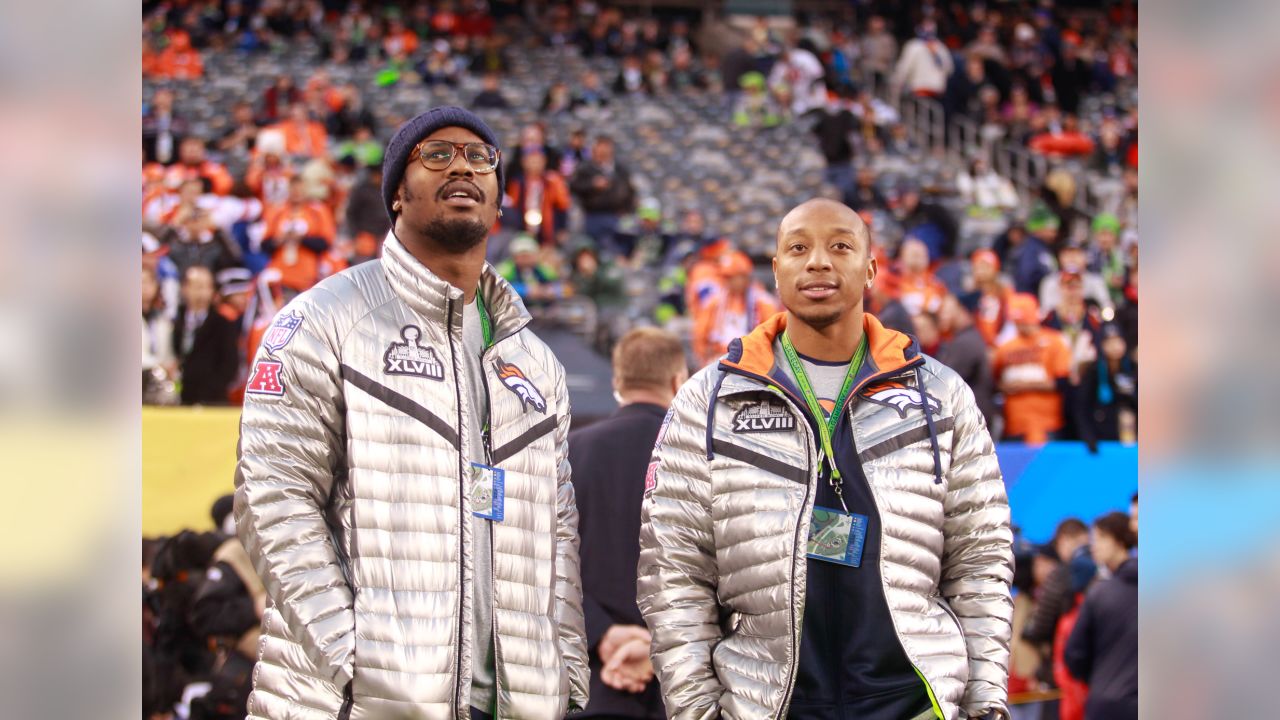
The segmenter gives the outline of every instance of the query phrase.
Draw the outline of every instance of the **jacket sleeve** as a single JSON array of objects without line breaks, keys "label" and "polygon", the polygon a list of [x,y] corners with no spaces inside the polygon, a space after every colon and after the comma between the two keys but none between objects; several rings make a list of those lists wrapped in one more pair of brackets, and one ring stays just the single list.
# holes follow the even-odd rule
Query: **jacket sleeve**
[{"label": "jacket sleeve", "polygon": [[556,602],[559,631],[559,645],[570,680],[570,709],[585,709],[588,703],[590,672],[587,653],[580,573],[578,515],[568,456],[568,435],[571,418],[571,411],[563,369],[559,369],[557,383],[559,401],[557,411],[559,415],[556,436],[558,479],[556,550]]},{"label": "jacket sleeve", "polygon": [[1006,493],[991,439],[970,389],[958,378],[953,378],[953,395],[956,421],[952,439],[952,462],[947,475],[948,486],[944,502],[944,544],[940,590],[960,620],[968,652],[969,678],[960,704],[968,717],[981,717],[990,712],[1006,713],[1008,674],[1013,607],[1010,592],[1013,574],[1012,534]]},{"label": "jacket sleeve", "polygon": [[711,484],[705,446],[706,420],[709,388],[704,375],[685,384],[675,398],[665,431],[661,430],[650,468],[654,480],[646,480],[646,497],[642,505],[637,590],[637,602],[652,635],[651,658],[670,718],[717,718],[718,701],[724,690],[714,668],[712,654],[722,637],[716,593],[717,573],[711,511]]},{"label": "jacket sleeve", "polygon": [[1022,638],[1035,644],[1049,644],[1053,642],[1055,631],[1060,617],[1069,610],[1072,596],[1071,587],[1071,575],[1069,567],[1064,564],[1054,569],[1045,581],[1032,614],[1022,631]]},{"label": "jacket sleeve", "polygon": [[325,319],[321,313],[294,302],[304,319],[287,344],[273,355],[262,347],[255,362],[280,362],[280,396],[246,392],[240,427],[239,459],[235,479],[235,509],[238,533],[274,605],[317,668],[340,687],[351,679],[354,647],[353,597],[323,513],[336,479],[345,472],[344,405],[336,346],[319,326]]}]

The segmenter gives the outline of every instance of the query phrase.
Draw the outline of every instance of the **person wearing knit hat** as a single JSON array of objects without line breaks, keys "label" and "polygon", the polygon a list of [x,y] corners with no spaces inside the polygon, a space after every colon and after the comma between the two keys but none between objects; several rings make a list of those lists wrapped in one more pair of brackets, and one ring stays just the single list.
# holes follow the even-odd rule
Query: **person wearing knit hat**
[{"label": "person wearing knit hat", "polygon": [[754,265],[749,256],[740,251],[732,251],[719,259],[719,270],[724,288],[697,309],[693,316],[692,345],[697,361],[705,366],[723,354],[732,340],[747,334],[761,322],[775,314],[781,309],[774,297],[760,282],[753,279]]},{"label": "person wearing knit hat", "polygon": [[1008,301],[1008,317],[1017,329],[1017,335],[997,347],[993,361],[993,370],[999,389],[1005,396],[1005,440],[1041,444],[1051,439],[1064,425],[1063,393],[1069,386],[1068,378],[1071,370],[1071,352],[1061,333],[1040,324],[1040,309],[1035,295],[1018,292]]},{"label": "person wearing knit hat", "polygon": [[529,328],[532,317],[518,294],[485,260],[488,237],[500,214],[503,169],[496,135],[481,118],[462,108],[438,106],[401,125],[386,147],[381,195],[391,225],[379,257],[328,277],[281,309],[264,333],[246,383],[235,504],[238,532],[272,600],[264,615],[260,662],[247,710],[253,720],[282,720],[304,709],[317,716],[479,719],[519,717],[558,718],[587,706],[590,676],[578,559],[577,515],[567,456],[570,415],[565,370],[549,349]]}]

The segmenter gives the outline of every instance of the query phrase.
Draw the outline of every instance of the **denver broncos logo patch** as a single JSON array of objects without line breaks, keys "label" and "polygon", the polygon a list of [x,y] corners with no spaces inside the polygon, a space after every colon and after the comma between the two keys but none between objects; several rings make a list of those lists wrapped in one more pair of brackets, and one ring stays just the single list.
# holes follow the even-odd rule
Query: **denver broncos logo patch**
[{"label": "denver broncos logo patch", "polygon": [[[881,390],[865,397],[868,401],[895,409],[901,418],[905,418],[910,407],[919,408],[923,411],[925,402],[920,391],[914,388],[896,387]],[[922,395],[929,403],[929,410],[934,414],[938,414],[941,410],[940,401],[926,392]]]},{"label": "denver broncos logo patch", "polygon": [[526,412],[528,408],[532,408],[541,413],[546,413],[546,399],[518,366],[504,361],[498,357],[495,367],[499,378],[503,385],[520,399]]}]

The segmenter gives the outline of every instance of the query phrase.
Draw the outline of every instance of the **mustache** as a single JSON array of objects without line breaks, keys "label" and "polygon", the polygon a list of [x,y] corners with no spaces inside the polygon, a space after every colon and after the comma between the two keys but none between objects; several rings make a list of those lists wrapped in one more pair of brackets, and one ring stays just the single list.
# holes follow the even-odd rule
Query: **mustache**
[{"label": "mustache", "polygon": [[456,191],[461,190],[474,194],[475,198],[482,203],[486,200],[485,193],[475,184],[469,181],[458,179],[445,183],[440,189],[437,194],[437,200],[442,200],[448,195]]}]

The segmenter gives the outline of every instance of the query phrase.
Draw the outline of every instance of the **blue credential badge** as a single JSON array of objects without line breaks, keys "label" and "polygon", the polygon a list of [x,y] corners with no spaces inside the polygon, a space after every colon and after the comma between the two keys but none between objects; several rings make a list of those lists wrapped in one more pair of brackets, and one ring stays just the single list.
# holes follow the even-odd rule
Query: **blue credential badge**
[{"label": "blue credential badge", "polygon": [[807,546],[807,557],[823,561],[854,567],[860,566],[866,536],[868,519],[865,515],[844,512],[839,510],[815,506],[813,510]]},{"label": "blue credential badge", "polygon": [[505,489],[504,482],[504,470],[472,462],[471,467],[472,484],[470,494],[473,516],[501,523],[504,518]]}]

